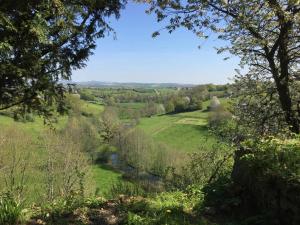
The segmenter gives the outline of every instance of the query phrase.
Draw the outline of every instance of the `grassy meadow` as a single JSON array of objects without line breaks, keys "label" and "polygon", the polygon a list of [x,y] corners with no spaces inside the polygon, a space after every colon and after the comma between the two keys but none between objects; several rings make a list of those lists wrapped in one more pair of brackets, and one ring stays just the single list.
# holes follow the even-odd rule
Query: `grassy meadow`
[{"label": "grassy meadow", "polygon": [[115,171],[108,167],[104,165],[92,165],[92,170],[93,178],[95,182],[98,194],[102,195],[106,195],[107,193],[110,189],[112,185],[123,180],[120,173],[116,171]]},{"label": "grassy meadow", "polygon": [[[159,115],[145,118],[141,118],[138,127],[142,129],[149,135],[155,139],[156,141],[161,142],[171,147],[177,151],[190,152],[196,152],[204,148],[211,148],[218,140],[214,135],[210,134],[207,127],[207,123],[208,113],[206,109],[210,101],[205,101],[203,104],[203,110],[199,110],[191,112],[186,112],[174,114]],[[225,106],[229,103],[227,99],[220,99],[221,104]]]}]

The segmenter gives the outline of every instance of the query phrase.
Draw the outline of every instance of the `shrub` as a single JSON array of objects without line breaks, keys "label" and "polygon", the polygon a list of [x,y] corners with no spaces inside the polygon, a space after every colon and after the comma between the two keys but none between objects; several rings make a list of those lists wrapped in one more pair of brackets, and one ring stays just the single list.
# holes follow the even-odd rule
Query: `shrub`
[{"label": "shrub", "polygon": [[203,204],[196,207],[199,211],[199,212],[203,212],[208,207],[214,207],[220,211],[219,214],[224,214],[224,215],[228,214],[235,215],[233,214],[237,211],[234,210],[239,206],[241,201],[239,196],[234,194],[232,190],[233,187],[232,182],[230,178],[230,173],[225,173],[212,182],[205,184],[202,190],[204,194],[204,199]]},{"label": "shrub", "polygon": [[[45,202],[45,198],[52,200],[61,196],[67,196],[72,191],[76,191],[87,194],[93,193],[93,181],[90,177],[90,161],[85,151],[96,145],[93,141],[93,133],[97,134],[96,131],[90,133],[80,124],[69,126],[68,132],[44,132],[35,140],[18,126],[8,127],[0,131],[0,193],[4,193],[9,192],[23,201],[26,200],[26,204],[33,202]],[[79,135],[85,134],[85,139]],[[79,127],[83,129],[79,132]]]},{"label": "shrub", "polygon": [[165,109],[166,113],[169,113],[174,112],[175,108],[174,103],[170,100],[166,103],[165,104]]},{"label": "shrub", "polygon": [[36,158],[32,152],[32,142],[29,135],[19,130],[18,127],[8,127],[5,129],[1,130],[0,135],[0,187],[0,192],[9,192],[15,196],[22,198],[28,190],[28,181],[30,178],[30,174],[35,171]]},{"label": "shrub", "polygon": [[185,190],[189,185],[197,185],[199,188],[219,178],[218,177],[228,173],[232,168],[233,159],[232,155],[232,150],[225,144],[218,143],[213,145],[211,149],[201,149],[199,152],[190,154],[186,164],[180,168],[175,169],[175,168],[170,167],[165,171],[164,178],[165,184],[167,189],[175,190],[177,189],[181,190]]},{"label": "shrub", "polygon": [[235,127],[235,122],[233,118],[231,113],[227,111],[221,106],[209,113],[208,122],[208,126],[211,131],[218,136],[225,139],[232,139],[234,135]]},{"label": "shrub", "polygon": [[73,193],[78,193],[83,197],[84,194],[89,194],[94,190],[89,190],[91,180],[89,176],[90,168],[88,157],[81,147],[79,143],[74,140],[71,132],[69,133],[59,135],[49,132],[44,135],[43,141],[45,153],[47,159],[43,161],[43,182],[46,192],[47,200],[52,201],[59,197],[67,197]]},{"label": "shrub", "polygon": [[218,109],[221,105],[219,100],[217,96],[213,96],[210,103],[209,110],[213,111]]},{"label": "shrub", "polygon": [[249,213],[250,209],[256,209],[251,214],[263,214],[265,219],[262,224],[299,224],[300,220],[300,169],[300,147],[299,138],[290,142],[285,142],[277,140],[270,140],[253,143],[251,142],[245,143],[245,146],[236,153],[236,158],[232,174],[233,182],[235,189],[239,190],[238,194],[241,198],[242,208]]},{"label": "shrub", "polygon": [[80,92],[80,99],[87,101],[93,101],[95,100],[95,96],[92,95],[92,94],[85,90],[80,90],[79,94]]},{"label": "shrub", "polygon": [[184,98],[179,98],[181,99],[177,99],[175,105],[175,110],[173,110],[177,113],[186,111],[188,108],[189,101],[188,100]]}]

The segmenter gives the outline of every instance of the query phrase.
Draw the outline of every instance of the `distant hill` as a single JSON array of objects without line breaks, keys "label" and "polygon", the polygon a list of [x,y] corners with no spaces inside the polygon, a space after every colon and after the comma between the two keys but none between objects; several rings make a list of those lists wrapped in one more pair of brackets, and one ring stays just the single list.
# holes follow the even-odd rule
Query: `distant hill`
[{"label": "distant hill", "polygon": [[112,82],[92,81],[86,81],[84,82],[71,82],[78,86],[83,87],[109,87],[116,88],[120,87],[133,88],[160,88],[173,87],[177,88],[192,87],[197,86],[193,84],[189,84],[169,83],[140,83],[130,82],[126,83],[116,82]]}]

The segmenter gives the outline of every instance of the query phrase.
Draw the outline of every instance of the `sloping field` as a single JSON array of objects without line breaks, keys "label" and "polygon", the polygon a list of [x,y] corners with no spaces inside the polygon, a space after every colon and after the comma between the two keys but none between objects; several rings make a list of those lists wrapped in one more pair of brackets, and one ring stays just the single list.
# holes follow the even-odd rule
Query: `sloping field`
[{"label": "sloping field", "polygon": [[[219,141],[213,135],[209,133],[207,126],[207,121],[208,113],[204,110],[198,111],[181,113],[169,115],[155,116],[148,118],[142,118],[138,127],[144,130],[147,134],[151,135],[154,139],[158,141],[166,144],[171,147],[175,150],[187,152],[196,152],[202,149],[209,148],[213,148],[211,147]],[[204,105],[206,106],[209,104],[205,101]]]}]

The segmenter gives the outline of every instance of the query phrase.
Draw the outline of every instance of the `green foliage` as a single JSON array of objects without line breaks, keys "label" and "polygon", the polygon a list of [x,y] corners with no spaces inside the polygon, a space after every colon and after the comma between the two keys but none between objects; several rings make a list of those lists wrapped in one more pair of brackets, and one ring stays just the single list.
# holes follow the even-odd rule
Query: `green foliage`
[{"label": "green foliage", "polygon": [[89,92],[85,89],[81,89],[79,93],[80,95],[80,99],[87,101],[95,101],[95,96],[91,93]]},{"label": "green foliage", "polygon": [[173,102],[169,101],[165,104],[165,109],[167,113],[170,113],[175,111],[175,106]]},{"label": "green foliage", "polygon": [[125,181],[118,181],[114,183],[113,183],[110,188],[105,195],[111,198],[116,198],[121,195],[132,196],[145,196],[146,194],[146,193],[142,187],[137,183],[133,183]]},{"label": "green foliage", "polygon": [[20,113],[22,114],[15,112],[13,116],[14,120],[20,122],[34,122],[35,119],[33,114],[31,113]]},{"label": "green foliage", "polygon": [[[238,125],[247,129],[247,133],[257,136],[282,135],[288,135],[288,127],[285,120],[284,113],[280,106],[279,95],[275,93],[276,89],[275,84],[269,81],[269,79],[261,79],[260,75],[252,74],[248,74],[247,76],[239,77],[233,86],[235,94],[238,96],[234,105],[234,113],[237,118]],[[294,97],[298,98],[296,93],[300,92],[299,91],[299,86],[291,88]]]},{"label": "green foliage", "polygon": [[235,195],[232,183],[230,176],[230,171],[225,171],[228,173],[224,173],[219,176],[214,180],[211,182],[204,185],[202,190],[204,195],[204,200],[202,205],[198,205],[197,208],[199,210],[199,214],[205,211],[205,207],[214,207],[219,210],[218,211],[217,213],[232,216],[237,212],[235,210],[240,206],[241,202],[240,196]]},{"label": "green foliage", "polygon": [[193,108],[191,109],[196,110],[202,110],[203,108],[203,102],[201,101],[196,101],[194,104]]},{"label": "green foliage", "polygon": [[84,67],[85,63],[92,51],[96,46],[96,39],[104,37],[107,32],[112,31],[106,20],[107,18],[112,16],[119,17],[119,12],[123,6],[124,1],[115,0],[108,2],[89,0],[81,3],[70,1],[21,1],[13,2],[9,0],[5,0],[0,2],[0,25],[1,29],[0,46],[0,77],[2,81],[0,89],[0,109],[4,109],[13,106],[18,105],[22,107],[22,112],[29,112],[33,110],[46,117],[51,116],[54,109],[62,113],[65,109],[63,101],[65,92],[68,91],[68,87],[58,81],[70,79],[72,70]]},{"label": "green foliage", "polygon": [[[73,125],[69,123],[70,132],[61,131],[58,126],[56,131],[49,131],[49,128],[44,127],[41,118],[32,123],[18,123],[9,118],[3,118],[6,120],[0,120],[2,125],[2,129],[0,133],[0,160],[1,164],[0,183],[0,192],[10,192],[17,196],[27,204],[34,202],[45,202],[45,200],[50,200],[62,195],[67,195],[70,190],[82,191],[84,185],[85,195],[93,191],[93,185],[89,177],[89,160],[86,151],[95,144],[96,138],[91,138],[89,142],[87,139],[92,136],[84,128],[84,124],[76,126],[76,121],[73,121]],[[79,141],[82,132],[86,133],[84,138]],[[88,126],[90,130],[93,127]]]},{"label": "green foliage", "polygon": [[95,160],[99,151],[100,146],[101,142],[101,138],[99,134],[99,121],[93,118],[77,117],[70,117],[65,127],[62,131],[62,135],[63,135],[70,138],[73,142],[77,144],[83,152],[88,153],[89,157],[93,160]]},{"label": "green foliage", "polygon": [[201,201],[197,195],[188,194],[181,192],[165,192],[152,197],[145,199],[138,199],[134,200],[121,209],[126,212],[127,216],[125,220],[125,224],[138,225],[158,225],[162,224],[175,225],[180,224],[184,225],[201,224],[210,224],[206,220],[200,217],[196,218],[193,214],[193,208],[195,204]]},{"label": "green foliage", "polygon": [[209,113],[208,120],[208,126],[211,131],[220,138],[228,141],[233,142],[237,140],[238,136],[240,136],[243,134],[238,134],[237,127],[237,123],[235,119],[232,114],[221,106]]},{"label": "green foliage", "polygon": [[163,224],[174,225],[180,224],[187,225],[213,225],[209,221],[194,214],[193,208],[196,204],[201,202],[197,195],[189,194],[181,192],[166,192],[145,198],[140,196],[127,196],[121,195],[115,200],[107,200],[94,198],[79,202],[74,204],[72,200],[67,204],[66,200],[61,203],[56,203],[60,206],[52,206],[46,209],[42,209],[42,212],[38,212],[34,220],[49,224],[85,224],[89,223],[98,224],[110,224],[116,219],[119,224],[154,225],[159,225]]},{"label": "green foliage", "polygon": [[101,115],[101,122],[102,120],[101,127],[101,136],[103,139],[105,143],[111,143],[115,137],[116,136],[118,135],[120,130],[122,127],[117,114],[113,107],[106,107],[102,114]]},{"label": "green foliage", "polygon": [[[195,33],[198,37],[206,39],[211,32],[217,33],[218,38],[230,42],[223,47],[217,47],[217,53],[227,52],[240,58],[240,65],[242,69],[245,65],[249,65],[247,76],[244,76],[237,70],[238,79],[242,78],[241,81],[248,80],[255,82],[262,81],[272,84],[268,87],[261,90],[256,88],[251,90],[253,95],[260,95],[262,91],[266,93],[265,99],[267,103],[267,108],[274,103],[274,95],[278,95],[277,101],[279,102],[278,106],[289,129],[294,133],[300,133],[300,119],[297,93],[300,89],[294,89],[298,82],[299,72],[298,66],[300,57],[298,53],[300,49],[298,34],[300,30],[299,17],[299,1],[295,0],[291,1],[287,0],[280,1],[276,0],[272,1],[205,1],[201,0],[189,1],[165,0],[167,1],[153,0],[149,0],[150,7],[148,11],[156,14],[158,21],[169,20],[165,27],[170,33],[179,28],[183,27]],[[155,32],[156,37],[160,32]],[[214,91],[214,87],[208,88]],[[270,30],[275,31],[270,33]]]},{"label": "green foliage", "polygon": [[300,185],[299,181],[300,173],[300,154],[299,139],[297,138],[293,140],[282,141],[277,139],[251,143],[246,143],[244,148],[237,152],[237,156],[232,174],[234,186],[240,189],[239,195],[241,199],[241,205],[245,208],[256,208],[252,214],[264,214],[265,221],[261,224],[298,224],[300,220],[298,213],[300,209]]},{"label": "green foliage", "polygon": [[65,219],[70,215],[76,214],[76,210],[81,213],[83,214],[87,211],[87,207],[92,208],[101,206],[105,200],[104,198],[83,198],[75,193],[71,193],[68,197],[60,198],[56,199],[56,200],[49,203],[50,204],[45,204],[40,208],[36,209],[34,218],[35,217],[39,218],[38,220],[42,221],[43,223],[52,224],[65,224],[69,223]]},{"label": "green foliage", "polygon": [[190,154],[188,159],[186,159],[186,163],[180,168],[169,168],[165,171],[164,178],[164,182],[167,189],[174,190],[186,190],[187,187],[191,186],[195,186],[202,187],[208,183],[213,182],[228,173],[232,170],[233,158],[233,151],[224,144],[220,143],[215,145],[210,149],[203,149],[196,153]]},{"label": "green foliage", "polygon": [[47,219],[54,220],[55,220],[55,218],[71,212],[78,207],[82,206],[84,203],[82,196],[72,192],[71,194],[66,197],[64,197],[58,198],[54,200],[47,204],[43,204],[41,210],[43,217],[47,218],[49,214],[52,217]]},{"label": "green foliage", "polygon": [[104,109],[103,105],[95,103],[91,103],[81,100],[77,94],[67,94],[66,97],[65,101],[66,107],[68,110],[69,117],[70,116],[77,116],[77,117],[81,115],[88,117],[97,117],[101,114]]},{"label": "green foliage", "polygon": [[140,110],[140,114],[145,117],[150,117],[154,115],[158,114],[158,107],[156,103],[152,102],[147,102],[144,107]]},{"label": "green foliage", "polygon": [[114,141],[114,145],[116,146],[119,151],[119,156],[124,165],[127,166],[127,164],[133,167],[133,171],[128,175],[138,179],[139,174],[144,172],[148,172],[153,173],[157,175],[161,175],[167,166],[173,164],[176,159],[175,153],[171,151],[167,146],[157,143],[140,129],[129,128],[122,131],[123,135],[118,135]]},{"label": "green foliage", "polygon": [[181,99],[177,99],[175,103],[175,112],[183,112],[187,110],[188,108],[189,100],[188,100],[185,98],[179,98]]},{"label": "green foliage", "polygon": [[193,93],[188,96],[183,97],[177,96],[173,97],[170,99],[165,100],[164,106],[166,110],[167,113],[175,113],[186,112],[191,111],[202,110],[202,97],[200,97],[192,95]]},{"label": "green foliage", "polygon": [[8,194],[2,194],[0,197],[0,224],[5,225],[15,225],[20,223],[24,219],[23,216],[23,209],[24,209],[22,204],[14,198],[11,194],[7,193]]}]

